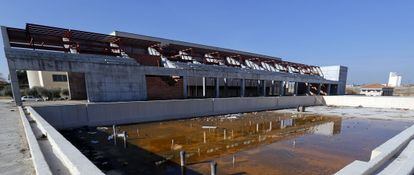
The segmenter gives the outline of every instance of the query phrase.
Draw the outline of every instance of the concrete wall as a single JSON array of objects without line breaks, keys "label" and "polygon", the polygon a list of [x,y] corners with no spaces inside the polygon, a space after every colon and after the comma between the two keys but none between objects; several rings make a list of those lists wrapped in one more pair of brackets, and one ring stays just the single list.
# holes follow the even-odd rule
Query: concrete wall
[{"label": "concrete wall", "polygon": [[325,105],[340,106],[361,106],[365,107],[384,108],[389,108],[410,109],[414,109],[414,97],[399,97],[391,96],[387,97],[383,96],[377,97],[355,96],[323,96],[324,103]]},{"label": "concrete wall", "polygon": [[99,169],[84,155],[74,146],[56,130],[54,126],[52,125],[34,110],[30,107],[27,107],[27,111],[36,123],[38,128],[43,134],[47,136],[47,140],[50,144],[52,148],[53,153],[55,154],[57,159],[62,162],[65,167],[69,170],[70,174],[77,175],[89,174],[92,175],[103,175],[104,173]]},{"label": "concrete wall", "polygon": [[222,98],[195,99],[175,100],[164,100],[146,101],[126,102],[104,103],[93,103],[78,105],[44,106],[34,108],[40,115],[52,125],[59,129],[70,128],[84,126],[96,126],[103,125],[122,124],[144,122],[177,119],[211,115],[247,112],[275,109],[290,108],[300,105],[312,106],[322,104],[321,97],[313,96],[293,96],[289,97],[266,97]]},{"label": "concrete wall", "polygon": [[[337,94],[340,95],[345,95],[347,76],[348,69],[347,67],[338,65],[339,66],[327,66],[321,67],[322,73],[323,71],[324,77],[325,79],[334,81],[338,81],[338,85]],[[335,92],[334,94],[336,94]]]}]

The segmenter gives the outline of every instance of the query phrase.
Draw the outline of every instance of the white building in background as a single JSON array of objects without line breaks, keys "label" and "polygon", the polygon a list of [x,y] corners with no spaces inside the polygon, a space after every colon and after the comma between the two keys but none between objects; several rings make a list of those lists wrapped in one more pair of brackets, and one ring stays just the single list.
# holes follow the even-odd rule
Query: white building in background
[{"label": "white building in background", "polygon": [[29,86],[29,88],[38,87],[43,87],[49,89],[68,89],[69,87],[68,81],[68,77],[66,72],[60,72],[40,71],[27,71],[27,75]]},{"label": "white building in background", "polygon": [[385,86],[381,84],[369,84],[361,87],[360,95],[361,94],[368,96],[393,96],[393,92],[394,88],[393,87]]},{"label": "white building in background", "polygon": [[399,87],[401,86],[401,82],[402,76],[397,74],[397,72],[390,72],[389,76],[388,85],[388,86],[393,87]]}]

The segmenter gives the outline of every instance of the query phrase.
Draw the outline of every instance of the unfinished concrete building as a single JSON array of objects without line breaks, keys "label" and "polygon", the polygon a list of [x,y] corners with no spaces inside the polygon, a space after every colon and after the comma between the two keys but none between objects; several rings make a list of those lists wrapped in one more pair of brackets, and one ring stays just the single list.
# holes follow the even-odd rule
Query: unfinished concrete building
[{"label": "unfinished concrete building", "polygon": [[33,24],[26,24],[26,28],[22,29],[9,27],[2,27],[2,35],[4,40],[5,52],[9,68],[15,102],[20,105],[20,98],[16,70],[65,72],[68,76],[70,94],[77,99],[85,99],[91,102],[134,101],[160,99],[210,98],[233,97],[324,95],[344,94],[345,90],[347,67],[337,66],[326,68],[285,61],[280,58],[240,51],[173,40],[152,37],[117,31],[109,35]]}]

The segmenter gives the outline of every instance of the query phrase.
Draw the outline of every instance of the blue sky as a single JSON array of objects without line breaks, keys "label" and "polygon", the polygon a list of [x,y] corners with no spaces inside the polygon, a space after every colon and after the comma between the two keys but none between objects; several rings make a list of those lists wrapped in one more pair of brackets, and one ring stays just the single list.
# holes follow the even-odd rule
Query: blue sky
[{"label": "blue sky", "polygon": [[[230,0],[222,1],[218,0],[200,1],[164,1],[158,0],[113,2],[101,0],[77,1],[54,1],[50,0],[34,1],[13,0],[2,2],[0,8],[0,25],[24,28],[25,23],[35,23],[105,33],[109,33],[115,30],[125,31],[147,35],[168,38],[258,53],[280,57],[285,60],[317,65],[344,65],[349,67],[348,83],[386,83],[389,71],[396,71],[403,75],[403,83],[414,83],[414,10],[414,1],[349,0],[345,1],[323,0],[253,1]],[[7,75],[7,67],[4,57],[3,49],[0,49],[0,72]]]}]

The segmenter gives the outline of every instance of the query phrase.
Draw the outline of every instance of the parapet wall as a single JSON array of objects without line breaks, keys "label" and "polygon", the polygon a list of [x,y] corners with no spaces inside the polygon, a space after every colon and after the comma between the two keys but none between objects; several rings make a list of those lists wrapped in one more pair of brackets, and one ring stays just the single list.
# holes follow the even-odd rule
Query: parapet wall
[{"label": "parapet wall", "polygon": [[347,106],[356,107],[360,106],[364,107],[383,108],[387,108],[408,109],[414,109],[414,97],[402,97],[384,96],[378,97],[358,96],[323,96],[324,104],[324,105],[331,106]]},{"label": "parapet wall", "polygon": [[93,126],[134,123],[187,118],[194,117],[234,113],[289,108],[296,107],[300,105],[308,106],[323,105],[321,96],[287,96],[285,97],[251,97],[195,99],[171,100],[138,101],[132,102],[94,103],[75,105],[45,106],[34,108],[41,116],[57,129],[61,129],[85,126]]}]

